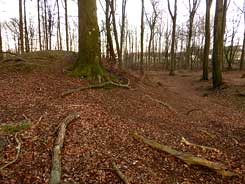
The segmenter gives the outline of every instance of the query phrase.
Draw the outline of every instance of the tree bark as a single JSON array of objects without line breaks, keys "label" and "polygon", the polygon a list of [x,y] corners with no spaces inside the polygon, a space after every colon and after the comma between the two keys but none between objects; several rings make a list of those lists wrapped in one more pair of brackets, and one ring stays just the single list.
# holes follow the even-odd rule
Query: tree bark
[{"label": "tree bark", "polygon": [[170,64],[170,71],[169,75],[175,75],[175,64],[176,66],[175,57],[175,44],[176,28],[177,12],[177,0],[175,0],[174,9],[174,15],[172,12],[170,7],[170,3],[169,0],[168,1],[168,9],[171,16],[172,22],[172,32],[171,49],[171,54],[170,52],[171,57]]},{"label": "tree bark", "polygon": [[25,50],[26,52],[30,52],[29,38],[28,33],[28,28],[26,14],[26,0],[24,0],[24,17],[25,31]]},{"label": "tree bark", "polygon": [[203,58],[203,74],[202,79],[204,80],[208,80],[208,73],[209,61],[210,45],[210,13],[212,2],[212,0],[206,0],[206,9],[205,26],[205,42]]},{"label": "tree bark", "polygon": [[214,26],[214,34],[213,53],[212,63],[213,65],[213,88],[217,88],[221,86],[222,84],[222,70],[221,65],[223,62],[223,48],[224,50],[223,44],[224,46],[223,39],[223,0],[217,0],[216,3],[215,17]]},{"label": "tree bark", "polygon": [[61,33],[60,18],[60,13],[59,4],[59,0],[56,0],[57,6],[57,36],[58,50],[62,50],[62,40]]},{"label": "tree bark", "polygon": [[42,46],[41,33],[40,17],[40,0],[37,0],[37,4],[38,14],[38,28],[39,42],[39,46],[40,52],[42,50]]},{"label": "tree bark", "polygon": [[24,53],[24,41],[23,26],[23,15],[22,11],[23,13],[22,4],[22,0],[19,0],[19,31],[20,37],[19,35],[20,47],[20,52],[21,54]]},{"label": "tree bark", "polygon": [[68,23],[68,12],[67,14],[68,9],[67,4],[67,0],[64,0],[65,6],[65,22],[66,36],[66,47],[68,52],[69,50],[69,38]]},{"label": "tree bark", "polygon": [[245,45],[245,32],[244,30],[243,41],[242,52],[240,62],[240,70],[243,70],[244,64],[244,59]]},{"label": "tree bark", "polygon": [[48,28],[47,13],[47,0],[44,0],[44,19],[45,33],[45,49],[48,50],[48,42],[49,44],[48,37]]},{"label": "tree bark", "polygon": [[144,62],[144,0],[141,0],[141,6],[142,4],[141,9],[141,46],[140,61],[140,74],[143,75],[144,75],[144,70],[143,66]]},{"label": "tree bark", "polygon": [[83,76],[89,78],[101,80],[102,77],[105,77],[105,72],[101,64],[100,42],[99,37],[100,34],[97,19],[97,11],[96,0],[78,0],[79,30],[79,52],[78,54],[79,58],[75,64],[74,67],[72,74],[76,76]]},{"label": "tree bark", "polygon": [[2,42],[2,33],[1,35],[2,31],[2,26],[0,22],[0,61],[3,60],[3,55]]}]

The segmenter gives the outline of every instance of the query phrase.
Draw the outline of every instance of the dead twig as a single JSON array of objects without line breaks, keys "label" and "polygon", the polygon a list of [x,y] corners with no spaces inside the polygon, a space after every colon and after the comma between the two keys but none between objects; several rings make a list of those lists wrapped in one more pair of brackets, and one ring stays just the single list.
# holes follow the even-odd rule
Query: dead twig
[{"label": "dead twig", "polygon": [[59,184],[61,181],[61,150],[63,146],[66,129],[66,128],[68,125],[70,123],[80,117],[81,116],[77,113],[73,113],[75,114],[68,115],[61,123],[59,127],[59,130],[57,138],[56,138],[53,150],[52,165],[51,173],[49,181],[49,184]]},{"label": "dead twig", "polygon": [[121,172],[119,168],[116,164],[117,163],[113,162],[112,163],[113,168],[119,177],[123,182],[125,184],[129,184],[129,182],[125,175]]},{"label": "dead twig", "polygon": [[5,168],[14,163],[17,161],[21,150],[21,143],[17,136],[18,134],[17,132],[15,135],[15,139],[17,143],[17,148],[16,146],[17,153],[15,159],[1,167],[0,170],[1,171]]},{"label": "dead twig", "polygon": [[208,150],[218,152],[216,153],[220,153],[220,149],[219,151],[218,149],[209,147],[196,144],[190,142],[183,137],[182,136],[181,142],[187,145],[188,146],[198,147],[204,150]]},{"label": "dead twig", "polygon": [[161,101],[157,99],[152,98],[150,95],[145,95],[145,96],[153,101],[158,103],[162,105],[170,110],[175,113],[176,113],[175,109],[165,102]]},{"label": "dead twig", "polygon": [[190,165],[198,165],[203,166],[215,171],[225,177],[240,176],[239,174],[228,170],[228,168],[222,164],[221,163],[213,162],[203,158],[196,157],[190,154],[179,151],[176,150],[171,147],[157,143],[157,142],[146,138],[136,133],[134,133],[133,136],[136,140],[144,142],[144,143],[153,148],[170,154],[175,157],[181,160],[187,164]]},{"label": "dead twig", "polygon": [[128,84],[122,84],[111,81],[108,81],[100,84],[91,84],[85,87],[81,87],[74,89],[72,89],[62,93],[61,96],[62,97],[64,97],[70,95],[70,94],[78,92],[89,89],[94,89],[103,88],[108,85],[111,85],[123,88],[131,89],[130,88]]}]

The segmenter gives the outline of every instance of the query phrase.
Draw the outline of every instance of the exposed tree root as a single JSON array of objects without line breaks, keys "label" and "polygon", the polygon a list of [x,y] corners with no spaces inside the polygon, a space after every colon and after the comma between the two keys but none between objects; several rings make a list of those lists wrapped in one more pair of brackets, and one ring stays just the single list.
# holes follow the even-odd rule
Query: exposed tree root
[{"label": "exposed tree root", "polygon": [[198,147],[204,150],[208,150],[218,152],[216,153],[220,153],[220,149],[219,151],[218,149],[209,147],[196,144],[190,142],[183,137],[182,138],[181,142],[187,145],[188,146]]},{"label": "exposed tree root", "polygon": [[198,165],[206,167],[215,171],[223,176],[231,177],[232,176],[240,176],[239,174],[231,171],[229,171],[227,167],[220,163],[210,161],[203,158],[196,157],[190,154],[179,151],[176,150],[168,146],[160,144],[154,141],[143,137],[144,136],[139,135],[136,133],[134,133],[133,136],[136,140],[141,141],[153,148],[170,154],[181,160],[187,164],[190,165]]},{"label": "exposed tree root", "polygon": [[21,150],[21,143],[17,136],[18,134],[17,132],[15,135],[15,139],[17,143],[17,148],[16,146],[17,153],[15,159],[1,167],[0,170],[1,171],[5,168],[14,163],[17,161]]},{"label": "exposed tree root", "polygon": [[112,162],[113,169],[114,169],[117,174],[123,182],[125,184],[129,184],[129,182],[125,175],[122,173],[118,167],[115,162]]},{"label": "exposed tree root", "polygon": [[69,95],[73,93],[79,92],[84,90],[91,89],[103,88],[108,85],[112,85],[118,87],[129,89],[130,89],[129,84],[122,84],[111,81],[109,81],[99,84],[91,84],[85,87],[81,87],[74,89],[72,89],[62,93],[61,96],[62,97],[68,96]]},{"label": "exposed tree root", "polygon": [[195,111],[198,111],[205,112],[201,109],[193,109],[189,110],[187,113],[186,111],[186,115],[188,115]]},{"label": "exposed tree root", "polygon": [[153,101],[158,103],[162,105],[170,110],[171,110],[171,111],[176,113],[175,109],[165,102],[161,101],[157,99],[152,98],[150,95],[144,95]]},{"label": "exposed tree root", "polygon": [[66,128],[70,122],[71,122],[80,117],[81,116],[77,113],[73,113],[75,114],[68,115],[61,123],[59,127],[59,130],[57,138],[56,138],[53,150],[52,166],[50,179],[49,180],[49,184],[59,184],[61,181],[61,150],[63,146],[65,133],[66,132]]}]

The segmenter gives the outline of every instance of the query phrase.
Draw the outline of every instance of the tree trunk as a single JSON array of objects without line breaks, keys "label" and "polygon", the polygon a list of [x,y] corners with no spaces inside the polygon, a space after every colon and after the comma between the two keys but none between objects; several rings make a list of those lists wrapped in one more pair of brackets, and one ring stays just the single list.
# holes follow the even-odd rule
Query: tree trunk
[{"label": "tree trunk", "polygon": [[115,39],[116,47],[118,58],[119,67],[121,66],[122,60],[121,62],[120,47],[119,42],[117,29],[116,22],[115,7],[114,8],[115,1],[113,0],[111,0],[110,5],[111,9],[112,17],[113,30]]},{"label": "tree trunk", "polygon": [[68,15],[67,10],[68,12],[67,4],[67,0],[63,1],[65,2],[65,22],[66,36],[66,43],[67,51],[69,51],[69,39],[68,24]]},{"label": "tree trunk", "polygon": [[113,43],[111,33],[110,12],[110,0],[106,0],[106,11],[105,9],[106,13],[105,11],[106,17],[106,31],[107,43],[107,47],[109,55],[109,59],[113,61],[114,62],[116,62],[116,57],[115,55]]},{"label": "tree trunk", "polygon": [[206,0],[206,9],[205,26],[205,42],[203,58],[203,74],[202,79],[204,80],[208,80],[208,73],[209,61],[210,45],[210,11],[212,3],[212,0]]},{"label": "tree trunk", "polygon": [[244,64],[244,58],[245,44],[245,32],[244,30],[243,41],[242,52],[240,62],[240,70],[243,70]]},{"label": "tree trunk", "polygon": [[56,0],[57,8],[57,36],[58,50],[62,50],[62,40],[61,33],[60,18],[60,13],[59,4],[59,0]]},{"label": "tree trunk", "polygon": [[101,80],[102,77],[105,77],[105,73],[103,68],[101,65],[101,59],[100,48],[99,37],[100,33],[97,20],[97,13],[96,0],[78,0],[78,4],[79,26],[79,58],[75,64],[74,67],[72,74],[76,76],[83,76],[92,79],[96,79]]},{"label": "tree trunk", "polygon": [[140,61],[140,74],[143,75],[144,75],[144,70],[143,66],[144,60],[143,61],[144,57],[144,0],[141,0],[142,7],[141,8],[141,46]]},{"label": "tree trunk", "polygon": [[172,34],[171,47],[171,51],[170,56],[171,54],[170,65],[170,71],[169,75],[174,75],[175,73],[175,41],[176,31],[176,27],[177,11],[177,0],[175,0],[174,9],[174,15],[172,12],[170,8],[170,4],[169,0],[168,1],[168,9],[172,19]]},{"label": "tree trunk", "polygon": [[25,49],[26,52],[30,52],[29,38],[28,33],[28,28],[26,16],[26,0],[24,0],[24,17],[25,31],[25,47],[26,51]]},{"label": "tree trunk", "polygon": [[48,28],[47,13],[47,0],[44,0],[44,19],[45,33],[45,49],[48,50],[48,42],[49,44],[48,39]]},{"label": "tree trunk", "polygon": [[40,52],[42,50],[42,46],[41,33],[40,17],[40,0],[37,0],[37,4],[38,14],[38,28],[39,42],[39,46]]},{"label": "tree trunk", "polygon": [[3,54],[2,43],[2,33],[1,35],[2,30],[1,26],[2,26],[0,22],[0,62],[3,58]]},{"label": "tree trunk", "polygon": [[223,62],[223,39],[223,0],[217,0],[216,3],[215,19],[214,24],[214,34],[213,53],[212,63],[213,65],[213,88],[217,88],[221,86],[222,84],[222,72],[221,65]]},{"label": "tree trunk", "polygon": [[23,53],[24,53],[24,41],[23,26],[23,21],[22,6],[22,0],[19,0],[19,31],[20,37],[19,35],[20,47],[20,52]]}]

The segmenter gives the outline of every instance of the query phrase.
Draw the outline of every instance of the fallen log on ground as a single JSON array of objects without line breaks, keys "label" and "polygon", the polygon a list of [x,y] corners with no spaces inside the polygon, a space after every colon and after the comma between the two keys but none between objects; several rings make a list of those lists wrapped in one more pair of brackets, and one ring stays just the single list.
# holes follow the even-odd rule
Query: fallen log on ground
[{"label": "fallen log on ground", "polygon": [[113,85],[114,86],[123,88],[130,89],[129,84],[122,84],[111,81],[109,81],[99,84],[89,84],[88,86],[76,88],[75,89],[71,89],[67,91],[62,93],[61,96],[62,97],[64,97],[70,95],[70,94],[78,92],[89,89],[94,89],[103,88],[109,85]]},{"label": "fallen log on ground", "polygon": [[117,174],[121,180],[122,180],[124,184],[129,184],[129,182],[126,176],[122,173],[118,167],[115,162],[112,162],[113,169]]},{"label": "fallen log on ground", "polygon": [[149,95],[144,95],[153,101],[158,103],[162,105],[167,108],[173,112],[177,113],[176,112],[175,109],[165,102],[161,101],[157,99],[155,99]]},{"label": "fallen log on ground", "polygon": [[1,167],[0,170],[1,171],[5,168],[14,163],[17,161],[21,150],[21,143],[17,136],[18,134],[17,132],[15,135],[15,139],[17,143],[17,148],[16,146],[17,153],[15,159],[9,162]]},{"label": "fallen log on ground", "polygon": [[182,138],[181,142],[188,146],[198,147],[204,150],[208,150],[218,152],[216,153],[220,153],[220,149],[219,151],[218,149],[206,146],[195,144],[190,142],[183,137]]},{"label": "fallen log on ground", "polygon": [[59,130],[57,138],[56,138],[53,150],[52,165],[51,173],[49,181],[49,184],[59,184],[61,181],[61,150],[63,146],[66,129],[66,128],[69,124],[70,123],[80,117],[81,116],[77,113],[72,113],[74,114],[69,115],[63,120],[59,126]]},{"label": "fallen log on ground", "polygon": [[183,153],[185,152],[178,151],[168,146],[160,144],[155,141],[148,139],[136,133],[134,133],[133,136],[136,140],[144,142],[144,143],[153,148],[167,153],[181,160],[187,164],[190,165],[197,165],[206,167],[212,170],[225,177],[240,176],[239,174],[232,171],[229,171],[227,167],[220,163],[210,161],[206,159],[194,156],[188,153]]}]

